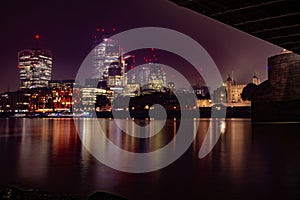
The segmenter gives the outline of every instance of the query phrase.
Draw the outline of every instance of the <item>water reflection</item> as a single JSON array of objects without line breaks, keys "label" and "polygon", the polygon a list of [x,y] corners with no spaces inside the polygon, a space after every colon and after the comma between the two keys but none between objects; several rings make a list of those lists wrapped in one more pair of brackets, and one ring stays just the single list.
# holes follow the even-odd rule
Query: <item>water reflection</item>
[{"label": "water reflection", "polygon": [[31,121],[23,119],[22,127],[23,127],[22,131],[22,135],[21,142],[19,150],[19,158],[15,160],[18,162],[18,166],[17,172],[22,179],[29,179],[35,181],[45,181],[47,177],[47,173],[48,159],[47,161],[49,146],[48,148],[49,143],[44,141],[47,139],[49,125],[49,120],[43,120],[40,122],[42,127],[41,132],[34,137],[27,137],[35,133],[31,128],[36,126],[37,121]]},{"label": "water reflection", "polygon": [[[86,150],[76,132],[75,123],[83,130],[82,140],[91,145],[95,145],[91,132],[95,131],[94,123],[99,123],[108,140],[129,152],[149,152],[157,150],[174,140],[181,121],[167,120],[161,131],[148,139],[139,139],[126,134],[115,126],[114,120],[104,119],[97,122],[92,119],[85,119],[74,121],[70,119],[0,119],[0,189],[13,185],[28,188],[36,187],[55,192],[66,192],[82,195],[83,199],[89,194],[97,190],[102,190],[120,194],[131,199],[176,199],[180,198],[191,199],[207,198],[214,199],[223,197],[243,199],[264,198],[268,199],[276,197],[286,198],[299,197],[300,178],[300,137],[298,133],[300,129],[300,124],[286,124],[252,125],[250,120],[244,119],[228,119],[224,122],[205,119],[189,121],[190,126],[184,134],[191,134],[196,127],[196,122],[200,124],[195,134],[196,138],[188,150],[175,162],[162,170],[144,174],[133,174],[116,171],[100,163]],[[220,130],[222,133],[215,147],[205,158],[199,159],[198,154],[208,130]],[[122,154],[115,154],[111,157],[118,162],[135,164],[136,160],[122,157]],[[150,123],[146,121],[135,121],[127,120],[124,125],[128,131],[139,131],[129,124]],[[166,155],[162,155],[154,160],[145,163],[149,165],[163,160]],[[108,151],[107,140],[101,140],[99,145]],[[172,153],[176,152],[179,143],[177,139],[172,145]],[[151,121],[155,123],[162,123],[159,121]]]},{"label": "water reflection", "polygon": [[[93,156],[103,163],[111,167],[122,171],[139,172],[146,172],[164,167],[176,160],[176,158],[180,157],[193,141],[194,134],[193,125],[194,123],[198,124],[198,121],[188,120],[177,120],[176,123],[181,125],[176,127],[173,120],[167,120],[167,122],[160,120],[151,121],[147,120],[119,120],[118,124],[123,123],[122,127],[129,127],[129,131],[134,128],[133,132],[138,132],[143,131],[151,137],[147,138],[134,137],[132,133],[129,135],[121,130],[114,120],[106,119],[85,119],[76,121],[79,135],[82,139],[84,145]],[[160,130],[154,134],[149,132]],[[136,124],[143,125],[141,126],[136,126]],[[179,131],[180,128],[184,130]],[[102,128],[104,124],[104,129]]]}]

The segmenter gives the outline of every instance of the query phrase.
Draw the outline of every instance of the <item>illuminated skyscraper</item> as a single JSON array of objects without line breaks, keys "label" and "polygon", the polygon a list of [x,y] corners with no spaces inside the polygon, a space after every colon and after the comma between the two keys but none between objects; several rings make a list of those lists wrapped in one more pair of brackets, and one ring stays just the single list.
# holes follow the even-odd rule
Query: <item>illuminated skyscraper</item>
[{"label": "illuminated skyscraper", "polygon": [[95,70],[96,68],[95,77],[93,78],[97,78],[101,81],[107,81],[108,75],[108,71],[111,64],[111,63],[119,61],[121,53],[120,48],[117,42],[109,38],[109,34],[103,29],[101,29],[97,28],[97,33],[98,34],[94,35],[94,40],[93,44],[94,48],[94,60]]},{"label": "illuminated skyscraper", "polygon": [[115,62],[111,63],[109,68],[108,70],[108,74],[107,83],[108,87],[123,86],[122,83],[122,79],[123,75],[122,70],[122,65],[118,62]]},{"label": "illuminated skyscraper", "polygon": [[142,67],[141,67],[137,73],[136,78],[136,82],[140,84],[142,88],[147,89],[148,89],[149,79],[151,71],[150,70],[150,66],[144,66]]},{"label": "illuminated skyscraper", "polygon": [[20,88],[23,89],[28,89],[37,88],[48,87],[48,83],[51,79],[52,65],[52,55],[51,51],[47,50],[39,49],[26,49],[28,50],[23,50],[19,52],[18,53],[18,65],[20,77],[21,84]]},{"label": "illuminated skyscraper", "polygon": [[135,55],[131,55],[127,54],[127,55],[122,56],[122,60],[121,62],[123,66],[123,81],[124,81],[123,85],[126,86],[128,84],[135,84],[136,82],[136,74],[134,73],[130,73],[129,71],[135,68]]},{"label": "illuminated skyscraper", "polygon": [[160,91],[164,89],[164,87],[167,87],[166,80],[166,74],[162,68],[159,64],[151,63],[140,68],[137,72],[135,79],[136,83],[139,83],[143,89],[150,89],[158,91]]},{"label": "illuminated skyscraper", "polygon": [[166,81],[166,74],[162,68],[158,65],[154,63],[151,67],[151,72],[149,76],[149,88],[152,89],[160,91],[161,90],[165,87],[167,86]]},{"label": "illuminated skyscraper", "polygon": [[124,72],[126,73],[135,67],[135,55],[132,55],[128,54],[123,56],[124,64],[123,63],[124,67]]}]

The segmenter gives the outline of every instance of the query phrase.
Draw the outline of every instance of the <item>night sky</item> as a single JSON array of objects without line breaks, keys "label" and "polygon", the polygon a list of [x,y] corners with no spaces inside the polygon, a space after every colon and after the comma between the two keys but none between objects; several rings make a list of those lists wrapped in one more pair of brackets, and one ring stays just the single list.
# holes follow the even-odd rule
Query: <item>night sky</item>
[{"label": "night sky", "polygon": [[[77,1],[61,1],[57,2],[51,1],[12,1],[1,2],[0,11],[1,37],[1,51],[0,56],[1,64],[0,83],[0,91],[3,92],[8,90],[13,91],[19,89],[19,79],[17,65],[17,52],[23,49],[35,47],[34,34],[40,34],[39,47],[52,50],[53,56],[53,64],[52,79],[74,79],[83,60],[92,48],[92,40],[97,27],[104,27],[108,29],[116,28],[118,32],[134,28],[151,26],[169,28],[179,31],[191,37],[197,41],[208,51],[220,70],[224,79],[233,72],[234,78],[238,83],[245,83],[250,82],[254,72],[264,81],[267,77],[267,57],[279,53],[281,48],[220,23],[194,12],[176,5],[166,0],[121,0]],[[162,56],[159,62],[171,65],[170,58]],[[183,63],[173,67],[184,68]],[[175,66],[177,63],[172,59]]]}]

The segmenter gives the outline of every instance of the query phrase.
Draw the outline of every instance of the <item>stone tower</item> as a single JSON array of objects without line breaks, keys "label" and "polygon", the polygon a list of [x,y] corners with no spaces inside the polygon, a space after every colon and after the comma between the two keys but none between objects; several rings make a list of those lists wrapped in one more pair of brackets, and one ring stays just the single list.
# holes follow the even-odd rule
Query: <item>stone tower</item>
[{"label": "stone tower", "polygon": [[233,81],[229,75],[226,81],[226,91],[227,103],[231,103],[232,101],[232,89]]},{"label": "stone tower", "polygon": [[300,55],[293,53],[289,51],[283,51],[281,54],[273,56],[268,59],[268,80],[260,84],[255,91],[253,95],[252,108],[252,121],[295,121],[300,120],[300,106],[299,108],[300,100]]}]

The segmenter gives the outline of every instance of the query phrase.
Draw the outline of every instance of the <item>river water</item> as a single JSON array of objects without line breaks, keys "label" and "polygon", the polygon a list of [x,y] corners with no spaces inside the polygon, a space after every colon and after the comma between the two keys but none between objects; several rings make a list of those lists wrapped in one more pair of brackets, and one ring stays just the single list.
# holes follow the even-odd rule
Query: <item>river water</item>
[{"label": "river water", "polygon": [[[193,121],[186,134],[194,131],[195,139],[184,154],[174,162],[162,169],[146,173],[131,173],[118,171],[103,164],[90,153],[82,143],[83,137],[87,141],[93,141],[91,136],[95,130],[100,129],[94,123],[96,119],[76,119],[58,118],[50,119],[9,118],[0,120],[0,190],[12,186],[16,186],[24,189],[37,188],[53,193],[67,193],[74,194],[84,199],[94,192],[99,191],[104,191],[117,194],[132,200],[151,199],[267,199],[273,198],[298,199],[300,195],[300,123],[276,123],[253,125],[250,119],[226,119],[225,122],[216,126],[222,128],[222,134],[213,149],[206,157],[199,159],[198,154],[210,123],[219,123],[209,119],[198,119]],[[127,120],[123,122],[131,133],[140,131],[133,124],[144,127],[151,123],[156,127],[163,127],[159,133],[149,138],[137,138],[120,131],[113,119],[99,119],[101,128],[112,143],[130,152],[141,153],[153,152],[162,148],[173,140],[181,123],[177,120],[168,119],[165,124],[158,120],[149,121],[145,120]],[[125,157],[119,158],[114,158],[120,165],[126,162],[134,168],[134,164]],[[157,158],[148,162],[153,165],[162,161]],[[199,127],[192,125],[199,122]],[[174,142],[174,152],[177,146]],[[105,149],[110,150],[103,143]]]}]

